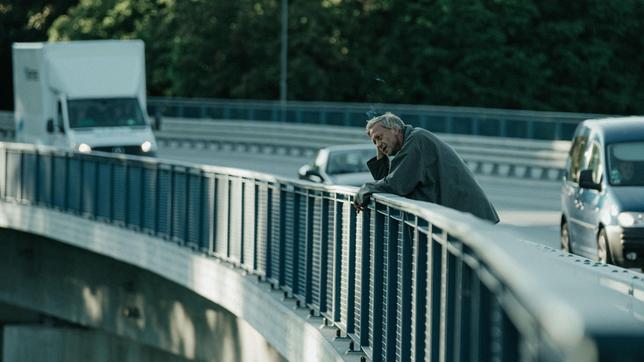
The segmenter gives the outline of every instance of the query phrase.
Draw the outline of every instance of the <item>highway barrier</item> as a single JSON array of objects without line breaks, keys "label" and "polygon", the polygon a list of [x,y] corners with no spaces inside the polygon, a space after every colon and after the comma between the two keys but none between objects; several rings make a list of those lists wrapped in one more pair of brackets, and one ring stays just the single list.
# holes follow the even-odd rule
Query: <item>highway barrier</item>
[{"label": "highway barrier", "polygon": [[[369,141],[363,128],[355,127],[330,126],[271,122],[165,118],[160,129],[155,132],[158,140],[169,147],[194,147],[222,149],[232,149],[242,152],[255,152],[312,157],[318,149],[329,145],[364,143]],[[563,170],[570,145],[570,141],[552,141],[473,136],[449,134],[440,134],[440,138],[450,143],[475,173],[484,175],[554,181],[562,181]]]},{"label": "highway barrier", "polygon": [[[242,152],[257,152],[308,157],[312,157],[319,148],[337,144],[351,144],[369,142],[362,127],[346,127],[340,126],[233,120],[192,119],[180,118],[163,118],[155,134],[160,143],[172,147],[208,147],[218,149],[232,149]],[[570,141],[556,141],[521,139],[450,134],[440,134],[441,138],[451,144],[476,174],[524,179],[537,179],[549,181],[560,181],[563,176],[563,169],[570,145]],[[0,112],[0,136],[9,141],[14,138],[13,116],[7,112]]]},{"label": "highway barrier", "polygon": [[399,115],[407,123],[424,128],[436,133],[469,135],[550,140],[570,140],[577,124],[583,119],[604,117],[605,115],[558,112],[546,112],[485,108],[366,103],[314,102],[290,101],[284,106],[278,101],[266,101],[215,99],[173,98],[149,97],[148,102],[148,113],[156,118],[172,117],[177,118],[212,119],[245,120],[362,127],[367,119],[379,114],[389,111]]}]

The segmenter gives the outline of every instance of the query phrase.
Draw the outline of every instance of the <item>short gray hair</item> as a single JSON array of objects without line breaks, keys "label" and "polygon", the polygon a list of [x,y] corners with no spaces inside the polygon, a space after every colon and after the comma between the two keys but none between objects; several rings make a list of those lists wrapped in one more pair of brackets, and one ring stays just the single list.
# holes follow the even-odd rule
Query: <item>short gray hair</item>
[{"label": "short gray hair", "polygon": [[392,128],[401,129],[406,125],[399,117],[394,114],[390,112],[386,112],[385,114],[375,117],[367,121],[365,129],[367,134],[369,134],[369,132],[376,124],[380,124],[383,128],[392,129]]}]

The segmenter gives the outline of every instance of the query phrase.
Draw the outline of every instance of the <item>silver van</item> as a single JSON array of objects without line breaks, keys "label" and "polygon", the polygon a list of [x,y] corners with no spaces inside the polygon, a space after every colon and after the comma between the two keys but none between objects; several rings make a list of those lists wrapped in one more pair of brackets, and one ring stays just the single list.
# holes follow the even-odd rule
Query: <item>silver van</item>
[{"label": "silver van", "polygon": [[574,134],[562,187],[561,248],[567,251],[606,263],[614,264],[619,266],[644,268],[644,117],[624,117],[587,120],[579,124]]}]

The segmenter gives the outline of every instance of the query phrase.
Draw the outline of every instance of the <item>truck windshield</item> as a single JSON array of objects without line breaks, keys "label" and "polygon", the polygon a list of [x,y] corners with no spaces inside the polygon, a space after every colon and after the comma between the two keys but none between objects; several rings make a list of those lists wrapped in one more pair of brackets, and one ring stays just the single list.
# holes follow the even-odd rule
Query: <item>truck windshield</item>
[{"label": "truck windshield", "polygon": [[90,99],[68,100],[68,111],[70,124],[70,128],[111,127],[138,126],[146,125],[139,105],[136,98],[111,98],[107,99]]}]

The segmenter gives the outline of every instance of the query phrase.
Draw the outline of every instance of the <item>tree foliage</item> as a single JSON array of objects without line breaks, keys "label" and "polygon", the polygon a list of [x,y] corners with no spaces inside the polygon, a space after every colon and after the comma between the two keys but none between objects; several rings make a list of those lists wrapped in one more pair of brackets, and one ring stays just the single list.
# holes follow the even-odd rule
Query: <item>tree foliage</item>
[{"label": "tree foliage", "polygon": [[75,4],[78,0],[55,0],[51,1],[37,0],[28,1],[12,0],[0,0],[0,109],[13,109],[13,99],[12,92],[13,86],[11,45],[15,42],[27,42],[46,41],[48,29],[56,18],[66,12],[69,7]]},{"label": "tree foliage", "polygon": [[[644,110],[644,56],[641,51],[644,40],[644,0],[584,0],[568,2],[544,0],[290,0],[288,30],[288,99],[305,100],[425,104],[627,114],[640,113]],[[75,39],[140,38],[146,42],[149,93],[154,95],[251,99],[277,99],[279,95],[280,63],[280,22],[281,0],[82,0],[57,19],[49,30],[50,40]]]}]

